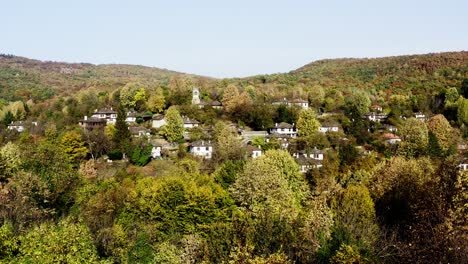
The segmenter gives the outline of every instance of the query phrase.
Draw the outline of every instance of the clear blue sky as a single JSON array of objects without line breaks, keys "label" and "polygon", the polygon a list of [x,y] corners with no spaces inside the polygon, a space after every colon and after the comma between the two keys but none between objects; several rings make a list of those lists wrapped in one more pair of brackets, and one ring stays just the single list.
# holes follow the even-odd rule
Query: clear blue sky
[{"label": "clear blue sky", "polygon": [[468,50],[468,0],[462,0],[404,0],[385,1],[367,0],[331,0],[327,1],[305,0],[233,0],[229,1],[215,0],[145,0],[69,0],[29,0],[4,1],[0,5],[0,53],[9,53],[36,59],[72,62],[87,62],[99,64],[114,63],[136,64],[159,67],[184,72],[217,77],[240,77],[259,74],[290,71],[317,59],[347,57],[372,57],[435,52]]}]

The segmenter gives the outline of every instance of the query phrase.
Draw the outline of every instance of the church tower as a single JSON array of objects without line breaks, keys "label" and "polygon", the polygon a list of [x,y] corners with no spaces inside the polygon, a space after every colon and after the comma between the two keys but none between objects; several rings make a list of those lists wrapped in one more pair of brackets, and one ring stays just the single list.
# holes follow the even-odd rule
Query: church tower
[{"label": "church tower", "polygon": [[198,88],[193,88],[192,95],[192,105],[196,105],[200,104],[200,99],[199,95],[200,95]]}]

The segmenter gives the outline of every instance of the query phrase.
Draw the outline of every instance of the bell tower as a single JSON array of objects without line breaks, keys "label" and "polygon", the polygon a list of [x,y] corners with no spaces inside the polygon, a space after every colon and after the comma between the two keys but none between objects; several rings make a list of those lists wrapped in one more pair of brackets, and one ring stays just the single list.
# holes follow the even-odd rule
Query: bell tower
[{"label": "bell tower", "polygon": [[200,96],[199,98],[200,94],[198,88],[193,88],[192,95],[192,104],[195,105],[201,104],[200,103]]}]

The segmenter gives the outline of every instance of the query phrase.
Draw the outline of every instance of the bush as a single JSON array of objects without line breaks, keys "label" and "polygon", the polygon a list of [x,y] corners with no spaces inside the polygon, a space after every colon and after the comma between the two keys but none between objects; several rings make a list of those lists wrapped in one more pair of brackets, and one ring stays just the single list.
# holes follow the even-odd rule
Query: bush
[{"label": "bush", "polygon": [[108,154],[108,158],[111,160],[121,160],[123,158],[123,154],[120,150],[114,149],[115,150],[111,150]]}]

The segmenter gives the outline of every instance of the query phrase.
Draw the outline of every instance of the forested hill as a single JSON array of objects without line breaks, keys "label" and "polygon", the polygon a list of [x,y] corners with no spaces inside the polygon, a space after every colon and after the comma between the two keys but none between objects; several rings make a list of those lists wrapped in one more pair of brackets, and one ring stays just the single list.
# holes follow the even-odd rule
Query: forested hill
[{"label": "forested hill", "polygon": [[321,86],[326,89],[335,88],[339,89],[353,87],[364,88],[371,94],[376,94],[381,91],[388,93],[419,94],[430,95],[445,87],[458,87],[464,78],[468,78],[468,51],[455,52],[435,53],[420,55],[400,56],[365,59],[355,59],[351,58],[322,60],[313,62],[288,73],[267,75],[260,75],[236,80],[240,83],[249,83],[255,86],[274,86],[288,93],[294,92],[289,88]]},{"label": "forested hill", "polygon": [[359,87],[389,89],[417,90],[421,89],[425,90],[448,85],[455,86],[461,77],[466,77],[468,72],[468,52],[453,52],[406,56],[387,57],[371,59],[347,59],[325,60],[317,61],[302,67],[290,73],[297,78],[299,82],[306,83],[318,83],[326,85],[335,86],[353,85]]},{"label": "forested hill", "polygon": [[310,88],[316,86],[322,87],[326,90],[335,89],[345,89],[353,87],[366,89],[370,95],[394,94],[419,95],[431,96],[443,89],[449,87],[459,87],[463,79],[468,78],[468,52],[463,51],[418,55],[400,56],[365,59],[331,59],[316,61],[288,73],[260,75],[244,78],[225,79],[221,81],[211,78],[181,73],[164,69],[143,66],[114,64],[104,65],[96,65],[85,63],[78,63],[46,62],[8,55],[0,55],[0,97],[7,101],[13,101],[29,99],[40,101],[56,96],[65,96],[74,94],[77,90],[92,89],[96,91],[109,91],[121,87],[130,82],[139,82],[147,86],[169,86],[170,79],[189,79],[192,84],[209,89],[221,90],[231,83],[238,84],[241,88],[251,84],[270,97],[289,95],[293,95],[301,88]]},{"label": "forested hill", "polygon": [[100,91],[108,91],[112,89],[119,88],[130,82],[140,82],[148,86],[167,85],[172,77],[188,77],[201,80],[209,78],[196,76],[158,68],[135,65],[112,64],[102,65],[95,65],[87,63],[70,63],[43,61],[36,60],[10,55],[0,54],[0,97],[7,101],[12,101],[30,99],[41,101],[53,97],[54,95],[65,96],[72,94],[79,90],[91,88]]}]

